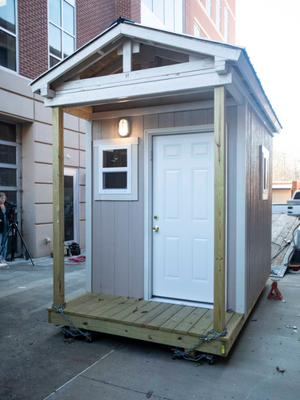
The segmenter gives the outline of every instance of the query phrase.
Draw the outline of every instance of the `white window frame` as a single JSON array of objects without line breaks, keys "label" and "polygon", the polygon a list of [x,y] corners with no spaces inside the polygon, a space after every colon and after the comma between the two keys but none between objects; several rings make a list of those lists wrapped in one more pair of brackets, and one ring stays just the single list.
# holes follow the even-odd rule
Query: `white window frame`
[{"label": "white window frame", "polygon": [[224,41],[227,42],[229,41],[229,11],[226,5],[224,7]]},{"label": "white window frame", "polygon": [[[50,57],[54,58],[59,61],[58,62],[64,59],[63,55],[64,53],[64,36],[63,34],[65,33],[74,38],[74,52],[76,49],[76,0],[60,0],[61,12],[61,24],[62,26],[60,26],[50,20],[50,0],[48,0],[48,65],[50,69]],[[62,57],[61,58],[57,56],[50,53],[50,45],[49,47],[50,39],[50,32],[49,25],[51,24],[57,28],[61,30],[61,35]],[[74,35],[63,28],[63,3],[65,1],[73,7],[74,11]]]},{"label": "white window frame", "polygon": [[197,37],[202,37],[201,34],[201,30],[197,23],[195,21],[194,23],[194,36]]},{"label": "white window frame", "polygon": [[[120,139],[98,140],[94,141],[94,200],[103,200],[122,201],[127,200],[129,201],[138,200],[138,138],[124,138]],[[102,155],[104,150],[113,150],[115,149],[127,149],[127,167],[113,168],[115,167],[107,168],[103,168]],[[127,189],[103,189],[103,173],[106,172],[127,172]]]},{"label": "white window frame", "polygon": [[216,26],[219,32],[220,30],[221,32],[221,0],[216,0]]},{"label": "white window frame", "polygon": [[18,27],[18,11],[17,0],[15,0],[15,22],[16,32],[14,33],[0,26],[0,30],[9,35],[14,37],[16,41],[16,70],[15,70],[2,66],[0,67],[8,69],[9,71],[13,71],[19,73],[19,54]]},{"label": "white window frame", "polygon": [[212,15],[212,0],[206,0],[206,11],[209,17],[213,16]]},{"label": "white window frame", "polygon": [[260,164],[259,162],[260,176],[260,199],[263,200],[268,200],[269,194],[269,152],[265,147],[261,145],[260,147],[259,154]]}]

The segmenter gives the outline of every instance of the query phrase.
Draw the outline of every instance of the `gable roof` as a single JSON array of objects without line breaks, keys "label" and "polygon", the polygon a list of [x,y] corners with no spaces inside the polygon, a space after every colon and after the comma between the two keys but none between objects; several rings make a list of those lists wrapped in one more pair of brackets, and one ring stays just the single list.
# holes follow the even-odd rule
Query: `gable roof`
[{"label": "gable roof", "polygon": [[159,48],[183,53],[193,57],[210,57],[216,60],[224,60],[230,64],[246,87],[253,100],[260,110],[266,115],[274,130],[279,132],[282,127],[275,113],[250,60],[245,48],[227,43],[219,42],[187,35],[144,26],[124,20],[117,20],[114,24],[63,60],[38,77],[30,83],[33,92],[38,93],[45,86],[50,88],[50,85],[60,81],[66,81],[76,74],[99,60],[110,51],[115,50],[125,39]]}]

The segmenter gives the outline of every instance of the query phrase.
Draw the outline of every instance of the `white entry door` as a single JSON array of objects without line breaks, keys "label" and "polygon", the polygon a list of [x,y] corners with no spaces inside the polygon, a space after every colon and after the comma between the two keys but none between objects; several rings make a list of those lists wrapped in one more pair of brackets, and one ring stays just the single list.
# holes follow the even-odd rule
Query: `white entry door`
[{"label": "white entry door", "polygon": [[175,135],[153,136],[153,227],[159,227],[153,233],[153,296],[192,301],[213,303],[213,282],[214,270],[213,266],[214,242],[214,174],[213,133],[196,133]]}]

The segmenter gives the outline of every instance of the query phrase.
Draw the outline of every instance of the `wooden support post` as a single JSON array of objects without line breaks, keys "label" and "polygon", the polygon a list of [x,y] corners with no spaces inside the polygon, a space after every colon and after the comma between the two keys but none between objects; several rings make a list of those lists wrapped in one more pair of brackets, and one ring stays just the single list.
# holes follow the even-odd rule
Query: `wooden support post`
[{"label": "wooden support post", "polygon": [[63,123],[63,107],[54,107],[52,110],[53,145],[53,304],[60,307],[65,301],[64,284],[64,146]]},{"label": "wooden support post", "polygon": [[214,330],[219,333],[223,331],[225,327],[225,233],[225,219],[226,189],[226,101],[226,90],[224,86],[214,88],[214,139],[215,143],[214,148],[214,167],[215,171],[214,176],[214,205],[215,209],[214,218],[215,218],[214,225]]}]

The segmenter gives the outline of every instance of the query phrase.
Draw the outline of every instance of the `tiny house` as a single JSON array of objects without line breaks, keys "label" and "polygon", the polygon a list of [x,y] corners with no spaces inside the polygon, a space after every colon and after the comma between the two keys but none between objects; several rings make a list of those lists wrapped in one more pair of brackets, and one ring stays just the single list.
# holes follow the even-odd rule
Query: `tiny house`
[{"label": "tiny house", "polygon": [[[32,90],[45,98],[45,106],[53,108],[53,199],[54,241],[54,305],[58,307],[64,303],[63,212],[63,112],[86,118],[86,254],[87,260],[86,293],[67,302],[65,314],[80,328],[186,348],[192,347],[204,333],[212,329],[219,333],[227,329],[226,335],[208,343],[204,342],[196,350],[226,356],[263,289],[270,272],[271,242],[272,138],[281,127],[245,50],[240,47],[151,28],[118,20],[114,25],[32,82]],[[49,323],[69,325],[60,313],[49,307]]]}]

